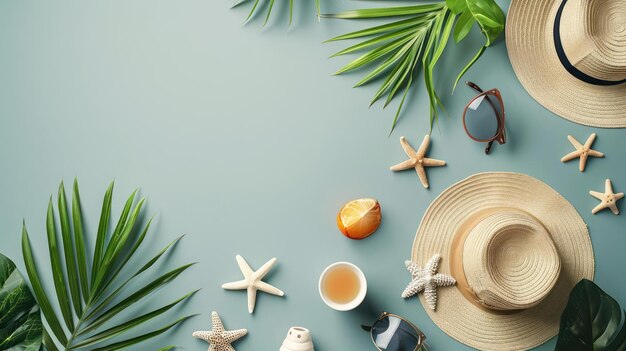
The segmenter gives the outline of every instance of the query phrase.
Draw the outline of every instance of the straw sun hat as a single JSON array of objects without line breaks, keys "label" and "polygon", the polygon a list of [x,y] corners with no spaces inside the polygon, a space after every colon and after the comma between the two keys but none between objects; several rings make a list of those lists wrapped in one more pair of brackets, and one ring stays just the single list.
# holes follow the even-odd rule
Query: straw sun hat
[{"label": "straw sun hat", "polygon": [[457,281],[456,286],[439,288],[436,311],[429,309],[422,294],[420,299],[431,318],[442,330],[460,342],[481,350],[525,350],[541,344],[557,334],[561,314],[567,302],[570,291],[581,278],[594,279],[594,257],[590,237],[585,223],[569,202],[545,183],[524,174],[497,172],[476,174],[451,186],[435,199],[424,215],[413,245],[412,260],[423,267],[433,255],[440,254],[442,258],[438,272],[452,275]]},{"label": "straw sun hat", "polygon": [[597,127],[612,128],[626,127],[626,2],[622,0],[512,0],[507,16],[506,40],[509,57],[516,75],[531,96],[548,109],[564,118],[580,124]]}]

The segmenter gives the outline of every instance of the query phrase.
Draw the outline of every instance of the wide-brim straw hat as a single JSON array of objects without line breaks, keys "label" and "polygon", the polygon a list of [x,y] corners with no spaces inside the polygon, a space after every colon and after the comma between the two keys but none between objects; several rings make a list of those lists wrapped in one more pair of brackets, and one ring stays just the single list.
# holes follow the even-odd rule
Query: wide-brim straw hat
[{"label": "wide-brim straw hat", "polygon": [[524,350],[540,345],[558,333],[560,316],[567,302],[570,291],[582,278],[594,279],[594,256],[587,226],[572,205],[548,185],[530,176],[516,173],[491,172],[476,174],[453,185],[436,198],[427,210],[422,220],[413,245],[412,260],[423,267],[432,256],[438,254],[442,257],[438,272],[451,275],[457,280],[456,286],[437,288],[437,305],[435,310],[429,309],[423,294],[419,298],[431,318],[442,330],[462,343],[481,350]]},{"label": "wide-brim straw hat", "polygon": [[509,57],[515,73],[528,93],[541,104],[561,117],[583,125],[607,128],[626,128],[626,3],[622,0],[512,0],[508,12],[506,30],[506,40]]}]

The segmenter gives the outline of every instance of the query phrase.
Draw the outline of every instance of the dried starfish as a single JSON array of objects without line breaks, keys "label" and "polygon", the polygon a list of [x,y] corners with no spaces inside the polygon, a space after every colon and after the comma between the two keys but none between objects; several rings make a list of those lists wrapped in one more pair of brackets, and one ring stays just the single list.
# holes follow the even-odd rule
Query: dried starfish
[{"label": "dried starfish", "polygon": [[605,192],[603,193],[592,191],[588,193],[602,202],[592,210],[592,214],[595,214],[603,209],[610,208],[615,215],[619,215],[619,210],[617,206],[617,201],[624,198],[624,193],[619,193],[615,194],[613,191],[612,184],[610,179],[606,179],[605,184]]},{"label": "dried starfish", "polygon": [[404,136],[400,137],[400,142],[405,152],[409,157],[409,159],[389,168],[393,171],[399,171],[413,168],[415,169],[424,188],[428,188],[429,184],[425,169],[425,167],[438,166],[445,166],[446,162],[441,160],[426,158],[425,155],[429,147],[430,141],[430,136],[426,134],[421,145],[417,152],[413,149]]},{"label": "dried starfish", "polygon": [[437,301],[437,293],[436,288],[438,287],[454,285],[457,281],[450,276],[441,273],[437,273],[437,269],[441,258],[440,254],[436,254],[428,261],[424,269],[420,268],[415,262],[407,260],[405,264],[412,276],[412,280],[401,295],[404,299],[424,291],[425,298],[430,308],[435,310]]},{"label": "dried starfish", "polygon": [[580,158],[579,165],[579,171],[584,172],[588,156],[597,157],[604,157],[604,153],[591,149],[591,147],[594,142],[596,137],[596,133],[592,133],[587,140],[584,145],[577,141],[572,135],[568,135],[568,139],[571,143],[576,149],[576,150],[564,156],[561,160],[561,162],[566,162],[576,158]]},{"label": "dried starfish", "polygon": [[247,290],[248,300],[248,309],[249,313],[253,313],[255,306],[257,289],[278,296],[284,296],[284,292],[273,286],[262,281],[262,280],[269,272],[277,259],[273,258],[256,271],[253,271],[243,257],[237,254],[236,259],[240,269],[245,278],[239,281],[223,284],[221,288],[229,290]]},{"label": "dried starfish", "polygon": [[193,333],[193,337],[207,341],[209,345],[208,351],[235,351],[231,344],[233,342],[246,335],[248,330],[244,329],[240,329],[232,331],[226,331],[220,318],[217,312],[213,311],[212,314],[212,331],[197,331]]}]

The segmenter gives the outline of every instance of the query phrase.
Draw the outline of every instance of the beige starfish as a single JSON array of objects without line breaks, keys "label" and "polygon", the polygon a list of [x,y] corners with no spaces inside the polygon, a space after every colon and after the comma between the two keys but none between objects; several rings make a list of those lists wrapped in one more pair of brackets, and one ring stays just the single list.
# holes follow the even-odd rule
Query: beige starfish
[{"label": "beige starfish", "polygon": [[262,281],[262,280],[269,272],[277,260],[276,258],[273,258],[256,271],[253,271],[243,257],[237,254],[236,259],[240,269],[245,278],[239,281],[223,284],[221,288],[229,290],[247,290],[248,298],[248,309],[249,313],[253,313],[255,306],[257,289],[278,296],[284,296],[284,292],[273,286]]},{"label": "beige starfish", "polygon": [[617,201],[624,198],[624,193],[619,193],[615,194],[613,191],[612,184],[610,179],[606,179],[605,184],[605,192],[603,193],[592,191],[588,193],[602,202],[592,210],[592,214],[595,214],[603,209],[610,208],[615,215],[619,215],[619,210],[617,206]]},{"label": "beige starfish", "polygon": [[592,133],[587,140],[584,145],[579,142],[572,136],[568,134],[568,139],[571,143],[576,149],[576,150],[564,156],[561,160],[561,162],[566,162],[576,158],[580,158],[579,163],[579,171],[584,172],[588,156],[597,157],[604,157],[604,153],[591,149],[591,147],[594,142],[596,137],[596,133]]},{"label": "beige starfish", "polygon": [[220,318],[217,312],[213,311],[212,314],[212,331],[197,331],[193,333],[193,337],[207,341],[209,345],[208,351],[235,351],[231,344],[233,342],[248,334],[246,329],[241,329],[230,331],[226,331]]},{"label": "beige starfish", "polygon": [[399,171],[413,168],[415,169],[424,188],[428,188],[429,184],[425,169],[425,167],[438,166],[445,166],[446,162],[441,160],[433,159],[425,157],[425,155],[428,150],[430,142],[430,138],[429,135],[425,135],[421,145],[417,152],[413,149],[404,136],[400,137],[400,142],[405,152],[409,157],[409,159],[389,168],[393,171]]}]

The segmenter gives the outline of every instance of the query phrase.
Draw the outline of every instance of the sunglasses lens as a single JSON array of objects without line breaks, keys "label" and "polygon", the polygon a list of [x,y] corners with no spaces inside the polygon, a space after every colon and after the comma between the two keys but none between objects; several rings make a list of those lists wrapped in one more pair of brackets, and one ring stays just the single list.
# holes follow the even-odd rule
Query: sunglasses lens
[{"label": "sunglasses lens", "polygon": [[469,134],[474,138],[483,141],[488,141],[494,139],[498,132],[498,115],[495,113],[502,114],[502,109],[498,97],[490,93],[479,96],[472,100],[465,112],[465,125]]},{"label": "sunglasses lens", "polygon": [[421,343],[421,338],[413,326],[401,319],[393,316],[388,316],[376,322],[372,328],[371,333],[376,346],[382,350],[391,351],[414,351]]}]

